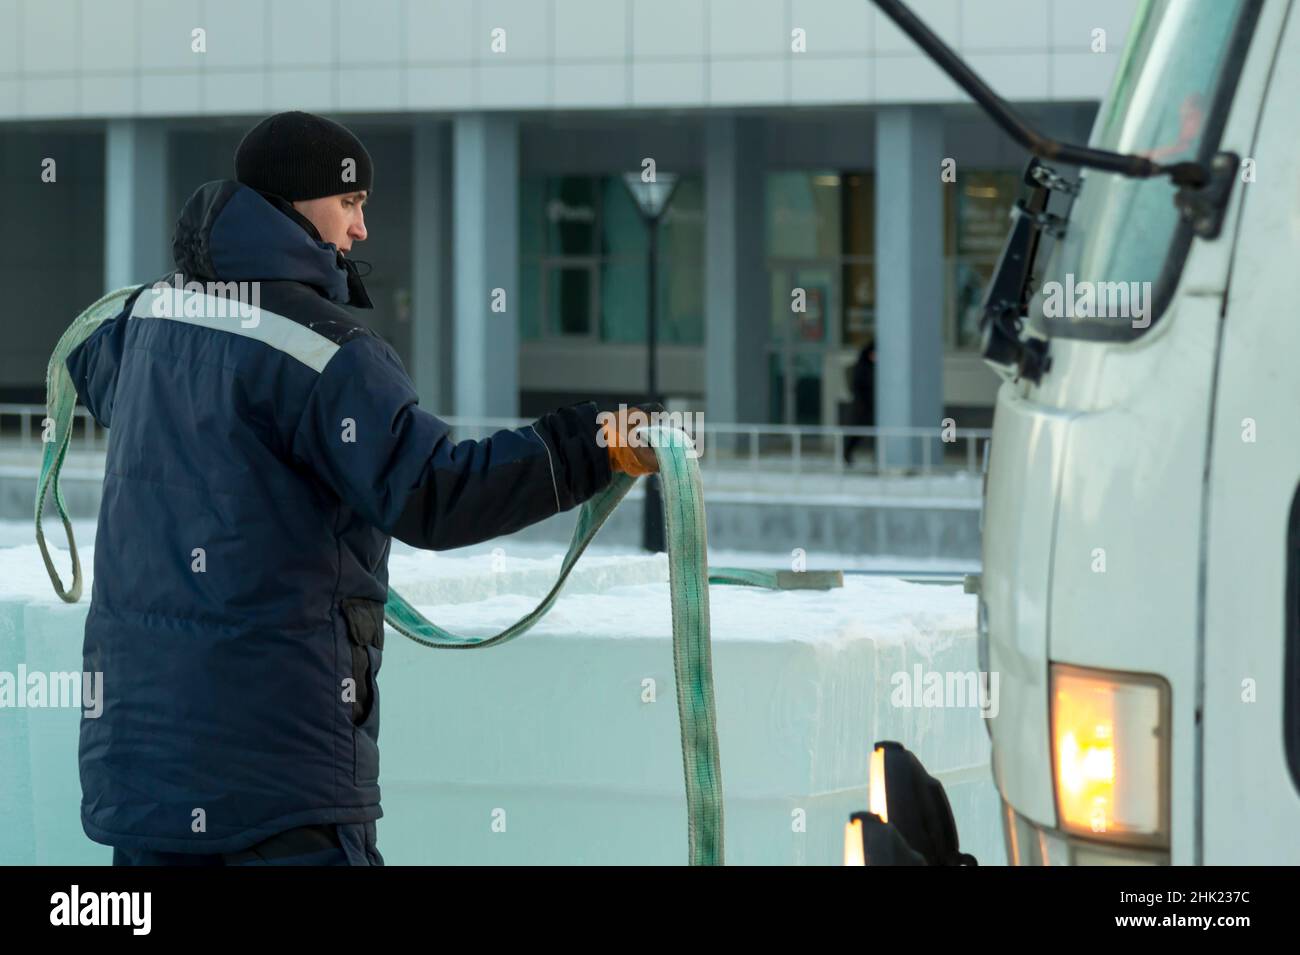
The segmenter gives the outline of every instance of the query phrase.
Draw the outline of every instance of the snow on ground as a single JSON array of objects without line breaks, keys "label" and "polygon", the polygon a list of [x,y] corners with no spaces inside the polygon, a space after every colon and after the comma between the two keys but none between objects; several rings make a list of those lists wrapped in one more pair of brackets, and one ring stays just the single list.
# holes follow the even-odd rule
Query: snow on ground
[{"label": "snow on ground", "polygon": [[[830,591],[774,591],[751,587],[714,585],[709,590],[711,630],[713,640],[831,643],[871,638],[876,644],[906,641],[925,656],[947,646],[956,635],[974,631],[975,597],[964,594],[959,586],[942,587],[909,583],[890,578],[847,577],[843,588]],[[566,591],[531,633],[559,637],[672,639],[670,593],[666,583],[619,585],[600,593],[572,594]],[[473,602],[419,606],[420,611],[444,628],[465,636],[484,636],[500,632],[532,610],[538,600],[519,594],[503,594]]]},{"label": "snow on ground", "polygon": [[[976,601],[959,587],[912,584],[885,576],[846,576],[843,590],[776,592],[741,586],[715,586],[709,589],[714,639],[814,640],[818,642],[860,638],[914,640],[969,630],[973,625]],[[464,635],[487,635],[500,631],[533,609],[553,584],[560,570],[563,549],[551,543],[491,543],[436,554],[396,544],[390,562],[390,584],[438,625]],[[670,639],[671,629],[667,557],[634,550],[592,547],[580,558],[561,596],[534,632],[578,636],[627,636]],[[31,542],[32,526],[0,523],[0,600],[58,604],[36,544]],[[809,554],[806,569],[967,569],[955,563],[932,562],[927,568],[897,558]],[[712,566],[790,568],[791,558],[786,553],[710,552]],[[90,594],[93,577],[93,524],[83,521],[74,527],[85,578],[83,594]],[[55,565],[67,584],[71,567],[68,551],[52,542],[62,540],[62,527],[46,527]]]},{"label": "snow on ground", "polygon": [[[567,547],[556,542],[524,542],[506,539],[443,552],[423,551],[394,540],[389,564],[391,583],[414,600],[420,597],[412,591],[426,578],[439,578],[449,593],[456,589],[452,579],[471,580],[489,571],[501,577],[500,583],[520,588],[514,592],[543,595],[554,580]],[[53,593],[36,544],[31,521],[0,521],[0,550],[19,548],[0,563],[0,598],[19,592],[32,597]],[[805,570],[857,570],[904,573],[922,571],[964,573],[978,570],[976,562],[958,559],[928,559],[882,555],[824,553],[813,550],[805,554]],[[584,553],[566,587],[566,592],[596,589],[626,578],[624,556],[650,557],[637,547],[601,545],[598,540]],[[792,569],[794,557],[789,551],[756,552],[710,548],[708,557],[710,566]],[[86,580],[86,593],[93,573],[94,520],[73,521],[73,530]],[[60,573],[66,577],[71,567],[62,526],[57,519],[44,522],[46,538]],[[662,565],[662,580],[667,580],[666,556],[651,557]],[[491,593],[507,592],[504,586],[495,586]],[[640,579],[645,571],[635,570],[633,575]]]}]

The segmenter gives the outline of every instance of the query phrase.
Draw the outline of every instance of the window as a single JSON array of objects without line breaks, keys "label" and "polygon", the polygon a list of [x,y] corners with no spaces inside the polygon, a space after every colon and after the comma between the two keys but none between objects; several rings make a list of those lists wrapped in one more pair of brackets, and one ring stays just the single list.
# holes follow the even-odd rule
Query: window
[{"label": "window", "polygon": [[595,307],[594,296],[596,280],[594,267],[588,265],[555,265],[547,268],[544,273],[544,281],[547,292],[547,313],[554,319],[553,330],[562,336],[590,336],[595,327],[594,316]]},{"label": "window", "polygon": [[973,350],[979,348],[981,307],[985,290],[995,268],[1008,231],[1010,211],[1021,189],[1021,174],[1014,171],[959,171],[956,180],[945,189],[945,320],[944,338],[949,347],[959,350]]},{"label": "window", "polygon": [[[818,342],[860,348],[874,333],[875,303],[874,260],[874,175],[868,171],[818,171],[770,172],[766,182],[768,264],[771,276],[772,341]],[[792,311],[791,293],[794,287],[803,288],[806,299],[804,313]]]},{"label": "window", "polygon": [[[1093,136],[1093,145],[1113,151],[1142,154],[1164,163],[1194,158],[1206,163],[1216,149],[1258,7],[1252,0],[1147,0],[1140,7],[1110,95]],[[1166,177],[1138,180],[1093,170],[1082,173],[1082,190],[1075,203],[1065,239],[1054,247],[1043,276],[1048,281],[1114,285],[1125,284],[1126,297],[1151,289],[1144,301],[1152,324],[1172,295],[1192,236],[1173,203],[1175,188]],[[1142,333],[1132,316],[1069,318],[1043,316],[1044,297],[1041,291],[1029,308],[1051,333],[1069,338],[1130,338]]]},{"label": "window", "polygon": [[[871,171],[781,171],[767,176],[768,251],[772,301],[771,342],[823,342],[845,349],[858,349],[875,335],[875,177]],[[984,290],[996,264],[1007,230],[1009,213],[1020,187],[1020,172],[1013,170],[961,172],[957,184],[945,189],[944,232],[945,318],[942,329],[947,349],[976,349],[979,343],[979,312]],[[791,311],[791,292],[794,285],[805,290],[806,312]],[[827,323],[826,311],[833,310],[834,328]]]},{"label": "window", "polygon": [[766,232],[769,258],[786,259],[821,259],[838,257],[841,253],[840,175],[833,170],[817,171],[769,172],[766,182],[766,198],[768,225]]},{"label": "window", "polygon": [[703,180],[696,175],[680,181],[661,224],[659,239],[659,341],[668,343],[699,344],[704,343],[705,325],[704,295],[706,254]]},{"label": "window", "polygon": [[[647,266],[648,241],[646,226],[619,176],[525,177],[520,188],[521,337],[525,340],[587,340],[606,343],[642,343],[646,340]],[[704,337],[704,252],[702,183],[698,177],[683,176],[659,226],[657,309],[659,342],[700,344]]]}]

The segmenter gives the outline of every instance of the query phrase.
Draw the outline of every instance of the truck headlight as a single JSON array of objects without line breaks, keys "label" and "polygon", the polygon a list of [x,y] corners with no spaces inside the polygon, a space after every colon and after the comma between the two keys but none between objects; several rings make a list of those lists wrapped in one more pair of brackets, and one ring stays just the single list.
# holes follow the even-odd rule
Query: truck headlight
[{"label": "truck headlight", "polygon": [[1144,845],[1169,845],[1169,686],[1161,677],[1051,664],[1051,711],[1054,788],[1060,829],[1085,838]]}]

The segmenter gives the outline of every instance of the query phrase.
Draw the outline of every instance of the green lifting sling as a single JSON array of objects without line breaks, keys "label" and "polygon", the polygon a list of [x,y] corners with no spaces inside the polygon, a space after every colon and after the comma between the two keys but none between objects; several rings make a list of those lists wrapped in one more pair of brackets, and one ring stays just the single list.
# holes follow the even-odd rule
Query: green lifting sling
[{"label": "green lifting sling", "polygon": [[[708,568],[705,516],[699,467],[687,436],[677,429],[656,426],[645,429],[657,456],[662,487],[669,566],[674,669],[687,804],[688,860],[691,865],[723,865],[723,800],[712,674],[708,584],[737,584],[777,589],[826,589],[843,585],[841,571],[796,572],[734,568]],[[82,572],[60,483],[60,472],[68,449],[77,394],[65,366],[66,357],[104,321],[120,314],[128,297],[139,287],[127,287],[104,296],[77,317],[57,343],[47,370],[47,416],[43,459],[38,483],[35,516],[37,541],[54,589],[65,602],[77,603],[82,592]],[[551,608],[578,558],[636,481],[618,472],[608,486],[581,506],[574,533],[556,582],[535,609],[499,634],[483,637],[459,636],[434,625],[391,588],[385,606],[386,625],[420,645],[435,649],[480,649],[507,643],[531,629]],[[65,590],[46,545],[41,516],[51,489],[67,536],[72,565],[72,585]]]}]

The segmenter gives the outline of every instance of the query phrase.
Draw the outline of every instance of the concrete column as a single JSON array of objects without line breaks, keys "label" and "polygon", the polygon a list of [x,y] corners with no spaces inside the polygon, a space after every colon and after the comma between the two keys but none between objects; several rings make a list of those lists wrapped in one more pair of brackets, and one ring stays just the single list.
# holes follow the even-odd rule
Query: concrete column
[{"label": "concrete column", "polygon": [[160,124],[144,120],[122,119],[107,122],[105,140],[105,290],[157,280],[171,267],[171,223],[166,221],[167,174],[165,128]]},{"label": "concrete column", "polygon": [[418,122],[413,131],[412,186],[412,372],[422,406],[434,413],[449,414],[452,407],[453,353],[451,289],[451,158],[449,126],[443,122]]},{"label": "concrete column", "polygon": [[[943,188],[955,188],[940,181],[943,154],[942,115],[937,107],[885,107],[876,113],[875,215],[876,337],[876,424],[881,427],[934,427],[937,436],[943,416]],[[923,462],[922,441],[897,439],[882,442],[886,468],[916,467]],[[936,462],[941,445],[936,441],[931,447],[931,460]]]},{"label": "concrete column", "polygon": [[[513,118],[494,114],[459,114],[453,121],[453,212],[454,414],[462,416],[516,416],[519,408],[518,368],[519,350],[518,311],[518,124]],[[501,302],[504,294],[504,310],[493,311],[494,301]]]},{"label": "concrete column", "polygon": [[768,367],[766,353],[770,324],[765,232],[764,127],[761,119],[714,115],[706,119],[705,141],[706,319],[705,340],[706,422],[766,422],[767,412]]}]

